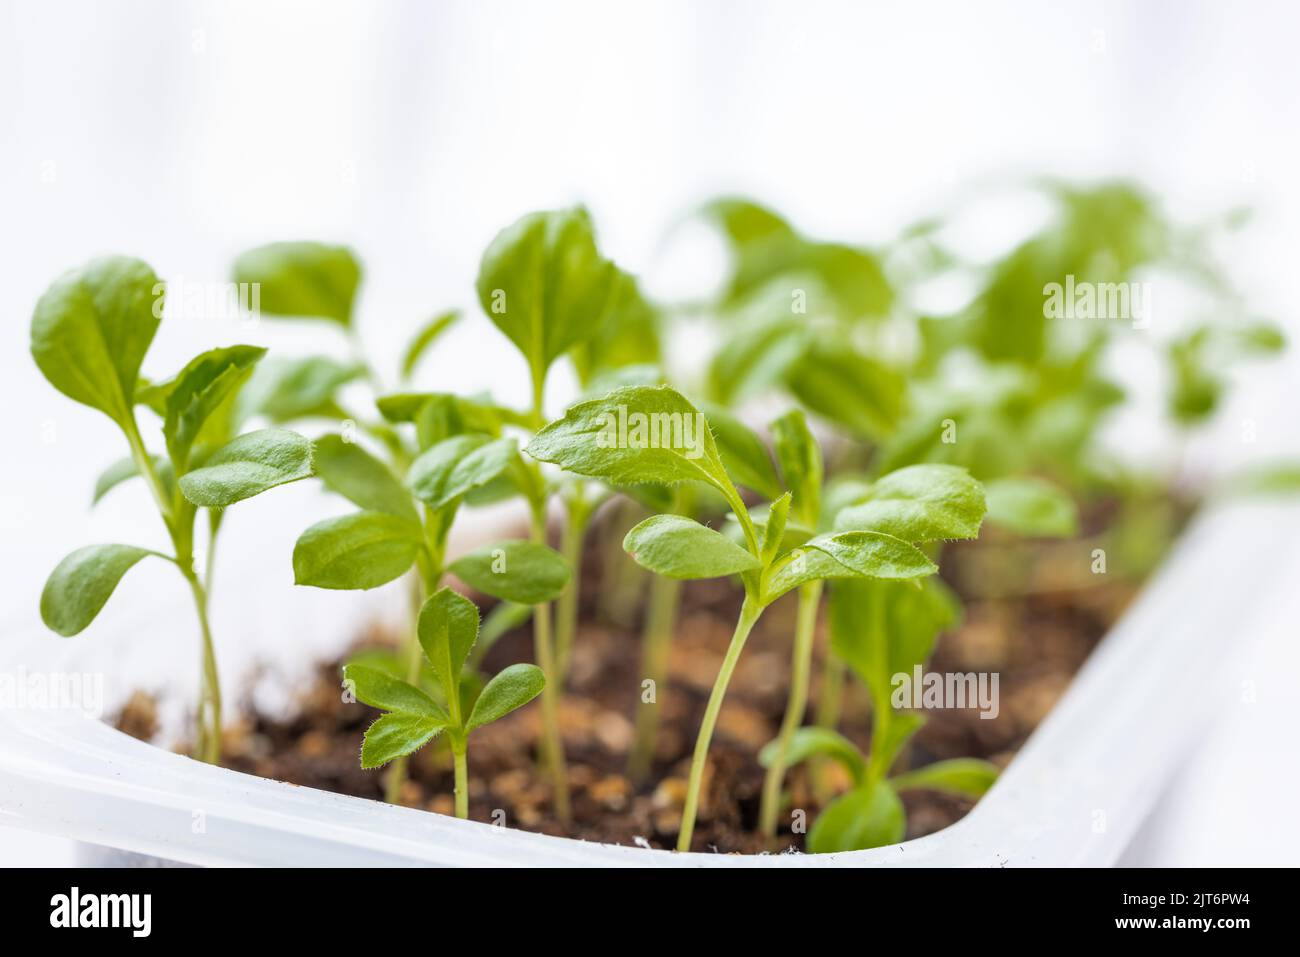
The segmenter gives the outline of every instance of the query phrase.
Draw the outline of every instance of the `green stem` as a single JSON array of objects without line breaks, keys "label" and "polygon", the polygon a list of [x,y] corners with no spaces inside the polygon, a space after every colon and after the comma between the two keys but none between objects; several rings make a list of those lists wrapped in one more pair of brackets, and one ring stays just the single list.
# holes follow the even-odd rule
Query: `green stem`
[{"label": "green stem", "polygon": [[558,679],[562,688],[566,682],[572,649],[576,634],[581,581],[583,547],[590,513],[580,487],[568,503],[567,516],[561,543],[561,551],[571,571],[570,582],[556,602],[556,663]]},{"label": "green stem", "polygon": [[202,584],[193,572],[183,565],[181,569],[190,586],[200,624],[202,637],[203,685],[200,698],[198,743],[195,758],[211,764],[219,764],[221,755],[222,715],[221,692],[214,645],[207,610],[207,596]]},{"label": "green stem", "polygon": [[728,685],[748,636],[763,609],[755,599],[747,593],[731,641],[712,689],[698,735],[692,760],[684,809],[677,847],[678,851],[689,851],[698,807],[703,773],[709,750],[712,736]]},{"label": "green stem", "polygon": [[787,705],[778,737],[774,758],[766,773],[760,807],[760,828],[763,835],[770,838],[775,836],[789,748],[795,730],[802,724],[805,714],[809,687],[813,641],[822,588],[822,581],[814,581],[800,587],[796,627],[792,657],[791,678]]},{"label": "green stem", "polygon": [[468,795],[467,760],[467,748],[462,745],[458,747],[453,745],[454,771],[454,791],[455,813],[458,818],[468,819]]},{"label": "green stem", "polygon": [[634,782],[643,781],[649,773],[653,762],[660,710],[657,697],[665,688],[668,653],[676,617],[681,587],[680,581],[656,574],[651,580],[649,602],[642,639],[642,675],[654,684],[655,700],[650,702],[641,700],[637,709],[634,743],[629,755],[628,774]]},{"label": "green stem", "polygon": [[[534,606],[533,629],[536,661],[547,680],[541,694],[543,727],[542,744],[543,762],[552,780],[553,802],[557,818],[566,825],[570,819],[569,792],[563,742],[559,729],[558,708],[561,687],[554,654],[551,630],[551,608],[549,602]],[[545,544],[545,502],[537,502],[532,511],[532,541]]]}]

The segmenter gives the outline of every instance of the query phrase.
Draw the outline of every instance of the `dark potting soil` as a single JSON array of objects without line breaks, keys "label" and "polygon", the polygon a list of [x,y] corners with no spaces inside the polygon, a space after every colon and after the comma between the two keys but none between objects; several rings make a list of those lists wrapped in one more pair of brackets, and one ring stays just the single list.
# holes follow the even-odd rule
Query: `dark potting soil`
[{"label": "dark potting soil", "polygon": [[[597,525],[587,540],[578,629],[560,716],[572,793],[573,823],[565,828],[551,815],[549,782],[538,766],[540,707],[529,706],[475,732],[469,754],[470,817],[585,840],[668,848],[675,846],[691,753],[705,704],[731,635],[741,595],[726,579],[682,583],[680,618],[669,656],[667,686],[658,690],[654,706],[641,704],[640,619],[648,578],[624,557],[606,573],[610,536]],[[1092,572],[1092,538],[1060,542],[1024,542],[986,532],[979,542],[949,544],[942,562],[945,577],[966,600],[962,626],[940,637],[927,672],[997,672],[1000,692],[997,716],[983,719],[978,709],[926,711],[928,720],[895,769],[956,757],[982,757],[1004,767],[1057,700],[1138,588],[1133,577]],[[776,734],[785,704],[796,601],[793,592],[769,608],[757,625],[736,670],[714,737],[693,849],[751,853],[803,850],[804,828],[789,812],[774,843],[756,834],[763,773],[756,754]],[[225,734],[223,763],[234,769],[301,785],[381,800],[387,770],[361,770],[358,757],[362,734],[378,712],[341,699],[339,661],[320,665],[292,720],[274,718],[247,707]],[[453,813],[451,757],[445,746],[430,746],[413,756],[401,803],[446,814]],[[905,791],[909,839],[936,831],[962,818],[974,802],[929,791]],[[661,709],[653,771],[642,782],[630,781],[626,769],[637,707]],[[788,808],[805,809],[810,824],[823,801],[846,783],[832,767],[814,794],[806,766],[787,773]],[[871,714],[863,688],[851,676],[845,683],[840,730],[866,750],[870,743]],[[532,657],[531,624],[502,636],[484,658],[487,673]],[[151,735],[150,700],[137,694],[119,719],[119,727],[144,738]],[[817,703],[828,639],[823,615],[818,624],[809,722]],[[359,637],[358,648],[396,641],[378,633]],[[1089,515],[1085,535],[1105,525],[1106,515]]]}]

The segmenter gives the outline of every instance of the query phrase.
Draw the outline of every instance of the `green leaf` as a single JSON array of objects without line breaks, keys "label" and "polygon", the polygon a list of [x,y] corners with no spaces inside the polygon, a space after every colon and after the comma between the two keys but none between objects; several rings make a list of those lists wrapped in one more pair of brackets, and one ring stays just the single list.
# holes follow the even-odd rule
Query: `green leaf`
[{"label": "green leaf", "polygon": [[905,836],[906,824],[904,808],[896,793],[888,783],[881,782],[869,788],[857,788],[832,801],[815,821],[808,834],[808,850],[814,854],[850,851],[885,846],[901,842]]},{"label": "green leaf", "polygon": [[461,311],[453,309],[440,313],[427,322],[410,341],[403,354],[401,362],[401,375],[403,379],[409,379],[418,363],[425,353],[444,332],[460,319]]},{"label": "green leaf", "polygon": [[444,723],[448,720],[445,710],[426,694],[414,686],[379,669],[357,664],[347,664],[344,669],[344,679],[351,683],[357,699],[366,704],[387,711],[402,712],[438,720]]},{"label": "green leaf", "polygon": [[812,581],[869,577],[893,579],[911,579],[931,574],[938,569],[924,554],[908,543],[877,533],[842,533],[836,536],[820,536],[810,539],[778,559],[767,578],[763,596],[764,605],[769,604],[795,587]]},{"label": "green leaf", "polygon": [[910,711],[887,710],[878,713],[880,717],[873,729],[873,738],[869,762],[868,781],[876,781],[885,777],[906,744],[927,722],[923,715]]},{"label": "green leaf", "polygon": [[916,789],[929,789],[971,798],[979,798],[992,786],[1000,772],[996,766],[986,761],[968,758],[961,758],[936,762],[891,778],[889,783],[897,790]]},{"label": "green leaf", "polygon": [[388,513],[415,523],[419,522],[420,518],[408,491],[390,468],[356,443],[345,440],[341,435],[324,435],[314,443],[314,470],[327,488],[341,495],[364,510]]},{"label": "green leaf", "polygon": [[757,569],[762,566],[761,560],[720,533],[683,516],[667,514],[653,516],[633,527],[626,535],[623,545],[625,551],[640,565],[658,574],[679,580],[720,577]]},{"label": "green leaf", "polygon": [[482,308],[497,327],[514,343],[528,361],[535,382],[540,382],[553,361],[599,328],[609,307],[619,274],[615,266],[599,254],[588,214],[582,209],[528,214],[498,234],[483,255],[476,287]]},{"label": "green leaf", "polygon": [[[787,539],[788,520],[792,499],[791,492],[786,492],[773,502],[761,527],[761,553],[763,565],[770,564],[782,550],[783,545]],[[803,536],[799,543],[806,541],[809,536]]]},{"label": "green leaf", "polygon": [[864,580],[839,582],[832,588],[829,603],[829,620],[832,650],[853,668],[867,687],[878,714],[891,709],[892,677],[897,674],[911,674],[914,667],[927,659],[939,634],[956,624],[960,616],[960,605],[950,591],[939,581],[932,579],[924,582],[920,589],[899,582]]},{"label": "green leaf", "polygon": [[260,284],[259,308],[267,315],[325,318],[347,327],[351,325],[355,294],[361,279],[361,267],[353,253],[345,247],[313,242],[278,242],[255,248],[240,255],[233,265],[234,282]]},{"label": "green leaf", "polygon": [[[824,756],[840,762],[849,772],[855,783],[861,783],[866,772],[866,762],[858,748],[840,733],[831,729],[813,726],[804,726],[796,729],[792,734],[786,754],[786,765],[791,767],[816,756]],[[779,742],[775,740],[765,745],[759,755],[760,765],[770,767],[776,759]]]},{"label": "green leaf", "polygon": [[789,370],[807,350],[810,333],[805,324],[782,317],[775,320],[759,318],[739,324],[736,332],[717,349],[707,373],[708,394],[718,402],[733,404],[750,395],[763,392],[784,381]]},{"label": "green leaf", "polygon": [[531,664],[514,664],[502,670],[489,681],[476,700],[465,729],[470,731],[496,720],[527,703],[541,693],[545,684],[545,678],[541,669]]},{"label": "green leaf", "polygon": [[216,451],[202,467],[181,476],[179,483],[184,496],[195,505],[210,507],[225,507],[281,485],[307,478],[313,474],[311,442],[304,437],[288,430],[272,428],[255,431],[238,437]]},{"label": "green leaf", "polygon": [[1009,477],[990,482],[985,487],[989,522],[1007,529],[1021,536],[1044,537],[1072,537],[1078,531],[1078,513],[1073,500],[1064,490],[1045,480],[1032,477]]},{"label": "green leaf", "polygon": [[465,662],[477,637],[479,626],[478,610],[473,602],[449,588],[443,587],[426,601],[420,611],[417,626],[418,637],[425,656],[431,664],[441,686],[447,694],[459,687]]},{"label": "green leaf", "polygon": [[[97,504],[107,493],[120,484],[140,474],[134,457],[127,456],[111,464],[101,473],[96,482],[92,499],[92,505]],[[169,497],[174,489],[174,477],[170,461],[164,456],[151,456],[157,474],[166,493]]]},{"label": "green leaf", "polygon": [[345,363],[323,356],[312,356],[290,360],[270,359],[261,364],[241,393],[239,399],[241,417],[258,414],[277,424],[304,418],[342,419],[347,417],[334,399],[340,388],[364,375],[364,367],[357,363]]},{"label": "green leaf", "polygon": [[556,464],[568,471],[625,486],[650,482],[671,484],[683,481],[702,481],[714,486],[733,502],[740,500],[720,458],[710,427],[703,414],[672,388],[640,386],[617,390],[601,398],[579,402],[568,409],[563,418],[549,424],[536,434],[525,450],[535,459]]},{"label": "green leaf", "polygon": [[451,437],[437,443],[420,455],[410,467],[407,482],[414,495],[431,508],[438,509],[459,498],[472,489],[486,484],[504,472],[517,457],[517,447],[514,438],[493,439],[483,434],[466,434]]},{"label": "green leaf", "polygon": [[[642,294],[635,278],[617,269],[616,276],[607,311],[592,333],[583,337],[571,348],[569,355],[586,394],[597,395],[617,387],[635,384],[659,384],[663,382],[662,372],[657,368],[661,360],[660,319],[657,310]],[[598,390],[596,382],[601,379],[606,380],[606,387]],[[634,370],[625,375],[625,370]]]},{"label": "green leaf", "polygon": [[1289,496],[1300,492],[1300,461],[1287,461],[1283,460],[1256,464],[1231,477],[1224,483],[1222,491],[1229,494],[1248,496]]},{"label": "green leaf", "polygon": [[159,554],[139,547],[117,544],[85,546],[70,553],[52,571],[44,587],[40,601],[41,616],[46,625],[58,634],[67,637],[77,634],[90,624],[103,607],[126,572],[144,557]]},{"label": "green leaf", "polygon": [[882,532],[908,542],[924,542],[952,539],[972,538],[977,536],[986,508],[984,492],[980,484],[963,468],[949,465],[913,465],[889,473],[875,483],[862,503],[842,510],[836,518],[836,528]]},{"label": "green leaf", "polygon": [[878,440],[889,435],[895,430],[903,412],[903,401],[906,383],[899,374],[881,363],[860,354],[850,345],[814,341],[786,371],[786,384],[791,393],[809,410],[865,438]]},{"label": "green leaf", "polygon": [[398,578],[410,568],[423,541],[419,526],[387,513],[366,511],[325,520],[309,527],[297,540],[293,554],[293,564],[296,584],[332,589],[370,589]]},{"label": "green leaf", "polygon": [[774,448],[785,486],[793,495],[792,510],[802,524],[811,528],[817,527],[821,516],[821,490],[824,474],[823,462],[820,447],[808,427],[804,413],[799,410],[792,410],[771,423]]},{"label": "green leaf", "polygon": [[760,438],[747,426],[720,406],[702,402],[701,407],[712,430],[719,455],[728,474],[735,484],[749,488],[770,499],[779,497],[783,490],[774,468],[770,454]]},{"label": "green leaf", "polygon": [[448,566],[448,570],[481,593],[521,604],[533,605],[553,600],[562,593],[570,578],[570,569],[563,556],[547,546],[527,541],[511,540],[481,548],[463,556]]},{"label": "green leaf", "polygon": [[361,765],[364,770],[379,767],[397,758],[413,753],[438,734],[446,725],[441,719],[400,712],[381,715],[364,734],[361,752]]},{"label": "green leaf", "polygon": [[[191,450],[208,421],[248,379],[255,365],[267,352],[263,347],[240,345],[210,350],[194,358],[170,383],[160,386],[166,395],[164,429],[169,456],[179,471],[184,471],[188,465]],[[218,441],[225,439],[224,434],[219,434]]]},{"label": "green leaf", "polygon": [[54,387],[76,401],[102,411],[125,428],[131,419],[140,367],[162,316],[163,286],[151,268],[141,260],[117,256],[96,259],[56,279],[35,306],[30,331],[30,348],[37,366]]}]

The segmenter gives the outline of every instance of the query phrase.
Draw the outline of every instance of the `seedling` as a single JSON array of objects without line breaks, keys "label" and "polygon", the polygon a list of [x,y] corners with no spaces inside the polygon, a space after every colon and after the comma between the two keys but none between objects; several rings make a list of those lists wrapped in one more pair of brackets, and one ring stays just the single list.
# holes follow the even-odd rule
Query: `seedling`
[{"label": "seedling", "polygon": [[625,538],[625,549],[644,568],[678,580],[739,575],[746,593],[733,636],[710,696],[695,746],[677,849],[689,850],[711,738],[729,681],[750,632],[765,607],[789,591],[809,583],[838,578],[922,579],[938,568],[914,543],[974,535],[984,514],[983,491],[959,468],[921,467],[881,479],[879,494],[860,515],[861,529],[787,538],[792,495],[788,490],[774,502],[764,523],[756,523],[727,473],[705,416],[677,392],[667,387],[632,387],[572,406],[563,417],[542,429],[527,447],[531,455],[575,473],[618,484],[702,482],[721,494],[742,529],[743,545],[682,515],[659,514],[635,526]]},{"label": "seedling", "polygon": [[[130,451],[130,459],[112,466],[97,482],[95,500],[132,475],[142,476],[149,486],[172,545],[172,555],[125,544],[91,545],[70,553],[51,573],[41,597],[41,617],[52,630],[67,637],[81,632],[97,616],[126,572],[143,558],[156,555],[173,563],[189,585],[202,634],[202,685],[194,756],[211,763],[219,763],[221,743],[221,696],[214,642],[207,612],[212,559],[223,508],[280,485],[312,475],[312,445],[303,437],[284,429],[265,429],[238,436],[234,405],[238,391],[265,350],[255,346],[235,346],[202,352],[170,380],[153,384],[140,380],[140,368],[162,318],[164,286],[145,262],[125,257],[104,257],[59,277],[37,303],[31,326],[31,351],[38,367],[54,387],[76,401],[105,413],[122,431]],[[162,415],[166,456],[149,452],[137,422],[134,408],[142,403]],[[200,507],[209,509],[208,567],[201,573],[195,566],[195,521]]]},{"label": "seedling", "polygon": [[418,621],[419,646],[443,689],[448,689],[444,706],[416,686],[396,678],[383,671],[358,664],[347,665],[344,673],[358,700],[387,712],[373,723],[365,734],[361,751],[362,768],[375,768],[414,752],[445,731],[454,757],[454,811],[459,818],[468,818],[467,750],[470,733],[528,703],[544,690],[545,678],[541,669],[531,664],[514,664],[502,670],[480,689],[466,670],[466,663],[479,632],[478,610],[472,602],[445,587],[433,595],[421,608]]}]

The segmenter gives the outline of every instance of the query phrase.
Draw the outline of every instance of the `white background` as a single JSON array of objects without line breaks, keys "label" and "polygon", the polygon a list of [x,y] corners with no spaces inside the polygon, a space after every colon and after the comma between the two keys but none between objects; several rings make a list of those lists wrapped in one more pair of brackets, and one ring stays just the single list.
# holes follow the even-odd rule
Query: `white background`
[{"label": "white background", "polygon": [[[876,243],[969,190],[1027,173],[1142,176],[1185,219],[1249,202],[1259,215],[1230,253],[1236,277],[1265,316],[1294,319],[1300,155],[1295,44],[1300,13],[1289,3],[524,3],[24,2],[0,1],[0,375],[6,413],[0,524],[0,635],[37,626],[35,596],[48,569],[73,546],[92,541],[144,541],[158,532],[141,491],[122,488],[107,509],[88,511],[88,478],[122,451],[108,421],[53,392],[33,367],[25,343],[32,304],[55,274],[110,250],[144,257],[164,277],[217,282],[241,248],[279,238],[318,238],[351,244],[367,263],[360,323],[387,368],[413,326],[437,308],[471,305],[477,257],[496,230],[528,209],[585,201],[594,212],[605,248],[659,291],[717,267],[706,249],[685,265],[664,258],[664,236],[695,203],[720,191],[754,193],[815,234]],[[1261,697],[1248,713],[1226,715],[1220,741],[1188,773],[1194,783],[1151,832],[1149,858],[1177,863],[1295,861],[1296,842],[1249,831],[1277,821],[1263,802],[1286,791],[1256,785],[1296,761],[1287,676],[1295,674],[1295,643],[1253,651]],[[521,364],[482,316],[474,316],[425,369],[425,386],[452,389],[491,387],[505,399],[522,400]],[[181,321],[164,325],[144,371],[165,376],[199,348],[244,340],[312,352],[338,346],[324,330]],[[0,863],[62,859],[61,845],[0,830]],[[1279,445],[1295,436],[1289,407],[1249,410]],[[122,594],[143,598],[163,577],[144,576]],[[283,495],[259,514],[297,508]],[[261,549],[288,549],[268,532]]]}]

